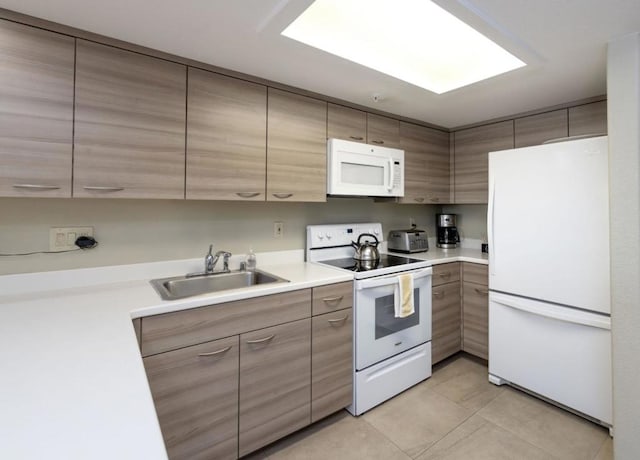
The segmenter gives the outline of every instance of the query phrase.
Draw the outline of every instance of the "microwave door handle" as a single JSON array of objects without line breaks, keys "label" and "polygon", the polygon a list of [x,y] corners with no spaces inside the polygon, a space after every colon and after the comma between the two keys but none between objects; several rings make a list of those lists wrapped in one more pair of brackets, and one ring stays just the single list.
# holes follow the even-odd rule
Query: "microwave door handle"
[{"label": "microwave door handle", "polygon": [[[356,283],[356,290],[361,290],[365,289],[378,287],[392,285],[396,285],[399,283],[398,278],[399,273],[397,273],[392,275],[380,277],[376,277],[368,279],[362,280],[358,280]],[[413,275],[414,282],[417,279],[432,275],[432,270],[431,266],[426,268],[418,271],[413,271],[409,272]]]},{"label": "microwave door handle", "polygon": [[394,172],[393,170],[394,162],[392,158],[388,158],[388,181],[387,188],[389,191],[393,190],[393,182]]}]

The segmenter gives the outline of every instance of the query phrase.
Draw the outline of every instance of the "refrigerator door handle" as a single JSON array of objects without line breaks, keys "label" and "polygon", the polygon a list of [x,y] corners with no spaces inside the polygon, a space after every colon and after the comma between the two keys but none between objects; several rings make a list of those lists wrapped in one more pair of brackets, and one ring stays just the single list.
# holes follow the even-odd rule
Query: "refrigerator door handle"
[{"label": "refrigerator door handle", "polygon": [[569,307],[555,306],[538,301],[507,296],[497,293],[491,293],[490,302],[494,302],[501,305],[535,315],[566,322],[608,330],[612,329],[610,318],[592,313],[576,310]]},{"label": "refrigerator door handle", "polygon": [[496,270],[495,245],[495,230],[494,226],[495,202],[495,190],[496,188],[494,179],[492,180],[490,186],[489,192],[488,215],[488,230],[487,228],[489,247],[489,266],[491,275],[495,275]]}]

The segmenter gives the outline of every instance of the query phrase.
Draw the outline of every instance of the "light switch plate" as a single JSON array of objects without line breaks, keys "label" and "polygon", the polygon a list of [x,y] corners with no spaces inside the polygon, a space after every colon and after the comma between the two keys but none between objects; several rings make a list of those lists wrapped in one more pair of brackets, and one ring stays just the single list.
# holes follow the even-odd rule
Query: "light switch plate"
[{"label": "light switch plate", "polygon": [[76,239],[81,236],[94,236],[94,227],[50,227],[49,242],[49,251],[56,252],[67,251],[79,248],[75,244]]}]

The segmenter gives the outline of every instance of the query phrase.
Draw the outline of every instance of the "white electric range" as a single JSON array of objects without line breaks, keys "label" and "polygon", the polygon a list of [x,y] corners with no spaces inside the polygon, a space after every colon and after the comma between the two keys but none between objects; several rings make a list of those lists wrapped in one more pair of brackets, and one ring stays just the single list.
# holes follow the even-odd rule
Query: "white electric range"
[{"label": "white electric range", "polygon": [[[431,300],[432,270],[427,261],[383,253],[377,263],[361,263],[352,258],[356,250],[350,244],[365,233],[375,236],[381,244],[385,240],[381,223],[360,223],[356,224],[314,225],[307,227],[306,260],[354,273],[354,392],[352,405],[347,408],[353,415],[359,415],[423,380],[431,376]],[[395,317],[395,304],[398,300],[399,274],[409,274],[413,277],[415,313],[404,318]],[[363,237],[362,241],[374,241],[369,237]]]}]

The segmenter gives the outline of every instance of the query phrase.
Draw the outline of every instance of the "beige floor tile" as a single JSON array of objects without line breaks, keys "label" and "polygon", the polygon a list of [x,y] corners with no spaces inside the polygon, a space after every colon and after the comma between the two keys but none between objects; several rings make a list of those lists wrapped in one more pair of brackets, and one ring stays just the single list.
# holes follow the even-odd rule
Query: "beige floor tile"
[{"label": "beige floor tile", "polygon": [[424,384],[429,387],[435,386],[447,381],[460,375],[472,372],[488,376],[488,369],[486,365],[466,355],[462,354],[449,360],[436,364],[433,369],[433,373],[431,378],[427,380]]},{"label": "beige floor tile", "polygon": [[503,391],[503,387],[497,386],[489,383],[487,367],[480,373],[474,369],[455,376],[449,379],[444,382],[431,387],[432,390],[442,395],[466,408],[476,411],[480,409],[497,397]]},{"label": "beige floor tile", "polygon": [[363,459],[380,460],[411,460],[401,450],[361,418],[354,418],[344,410],[336,415],[329,417],[325,420],[275,443],[243,460],[256,460],[260,459],[287,460],[297,459],[312,460],[328,460],[332,459],[357,460]]},{"label": "beige floor tile", "polygon": [[361,417],[369,423],[411,457],[418,454],[440,439],[470,416],[473,412],[432,391],[426,385],[419,385],[373,409]]},{"label": "beige floor tile", "polygon": [[416,460],[498,460],[502,459],[507,460],[548,460],[553,458],[550,454],[527,442],[510,432],[485,420],[478,416],[473,416],[440,441],[419,456]]},{"label": "beige floor tile", "polygon": [[613,445],[613,441],[611,437],[607,436],[594,460],[614,460]]},{"label": "beige floor tile", "polygon": [[606,430],[582,418],[512,388],[507,388],[477,414],[491,422],[515,434],[526,441],[562,459],[593,459],[602,445],[607,434]]}]

